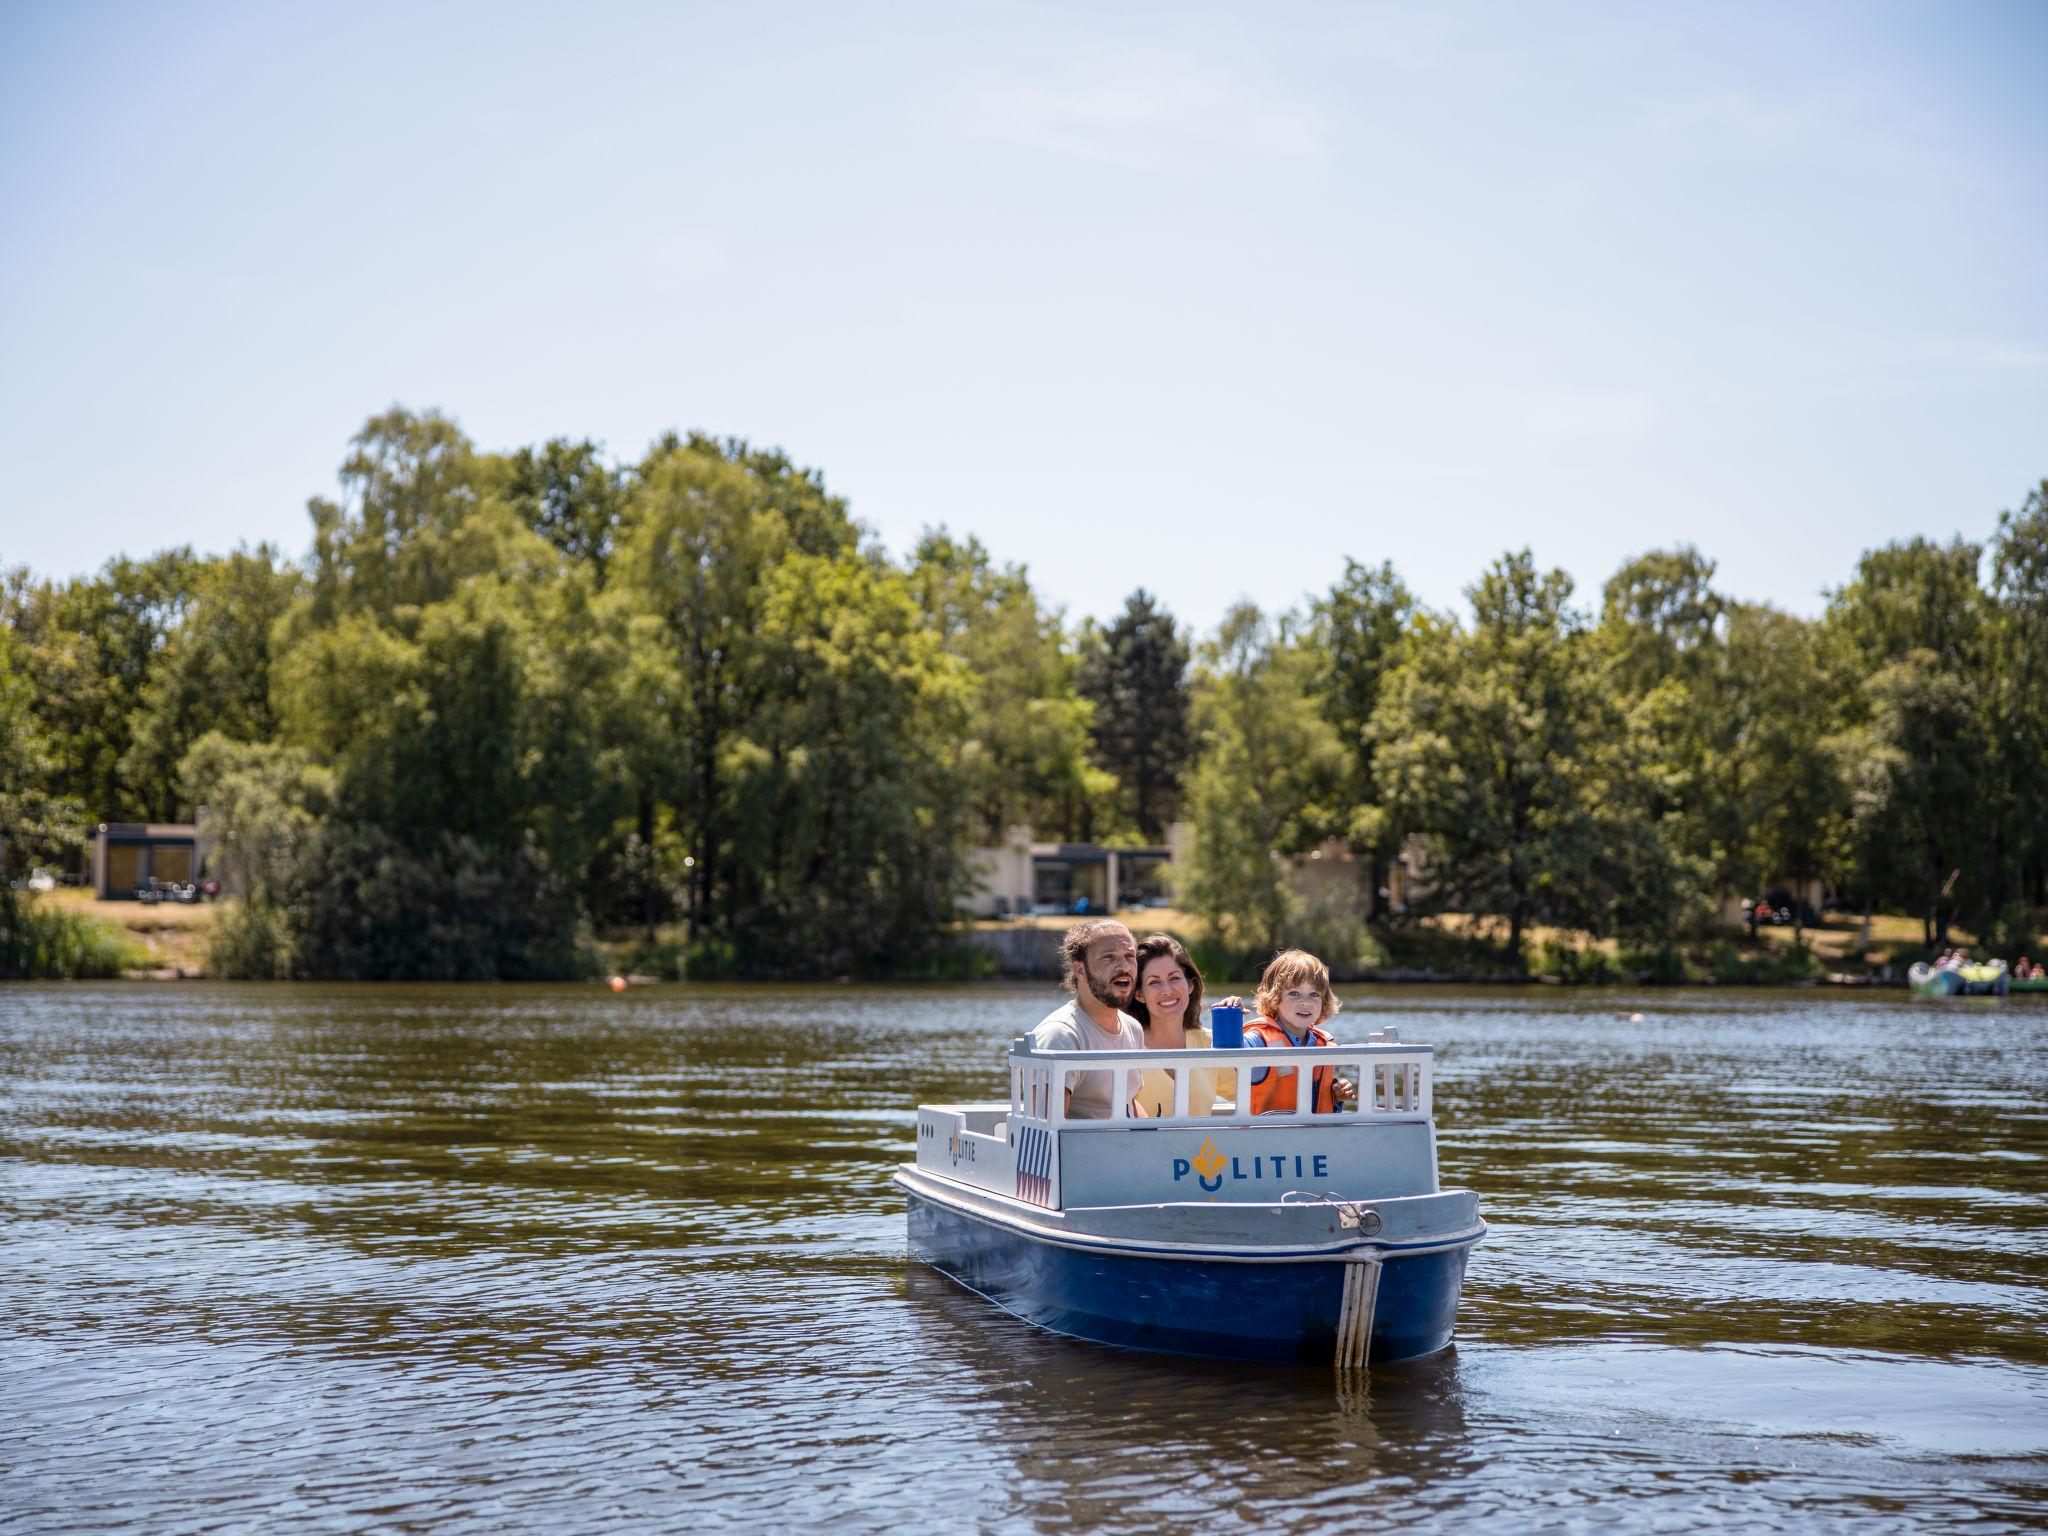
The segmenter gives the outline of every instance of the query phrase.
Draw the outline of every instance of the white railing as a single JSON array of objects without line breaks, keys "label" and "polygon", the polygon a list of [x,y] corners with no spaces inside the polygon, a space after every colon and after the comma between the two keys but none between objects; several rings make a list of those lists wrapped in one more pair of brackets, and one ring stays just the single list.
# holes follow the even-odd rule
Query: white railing
[{"label": "white railing", "polygon": [[[1027,1120],[1059,1129],[1095,1129],[1141,1125],[1202,1124],[1336,1123],[1344,1117],[1426,1119],[1432,1115],[1431,1068],[1434,1048],[1374,1035],[1367,1043],[1311,1047],[1271,1047],[1117,1051],[1036,1051],[1022,1038],[1011,1047],[1011,1120]],[[1112,1081],[1108,1119],[1069,1116],[1065,1103],[1076,1078],[1087,1073],[1114,1073],[1120,1080],[1146,1068],[1171,1071],[1175,1085],[1171,1115],[1133,1118],[1129,1111],[1130,1094]],[[1255,1115],[1250,1110],[1253,1071],[1293,1067],[1294,1108]],[[1234,1077],[1235,1091],[1229,1104],[1218,1103],[1210,1114],[1194,1115],[1188,1102],[1195,1067]],[[1333,1068],[1358,1087],[1355,1101],[1337,1106],[1338,1114],[1315,1113],[1312,1070],[1316,1068]]]}]

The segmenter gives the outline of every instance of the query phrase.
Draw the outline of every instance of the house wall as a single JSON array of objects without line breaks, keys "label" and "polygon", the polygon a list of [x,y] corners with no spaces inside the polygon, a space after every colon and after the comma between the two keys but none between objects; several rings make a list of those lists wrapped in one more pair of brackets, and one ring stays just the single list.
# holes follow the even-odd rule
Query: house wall
[{"label": "house wall", "polygon": [[967,911],[979,917],[995,917],[997,900],[1002,898],[1010,911],[1029,911],[1033,888],[1032,847],[1029,827],[1007,828],[1001,845],[970,850],[967,857],[968,868],[974,882],[964,903]]}]

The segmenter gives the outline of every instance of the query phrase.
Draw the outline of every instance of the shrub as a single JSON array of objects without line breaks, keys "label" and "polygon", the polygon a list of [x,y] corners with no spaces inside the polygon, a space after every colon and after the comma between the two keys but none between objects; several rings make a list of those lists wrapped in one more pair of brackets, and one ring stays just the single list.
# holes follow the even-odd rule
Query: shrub
[{"label": "shrub", "polygon": [[1337,976],[1353,976],[1384,967],[1388,952],[1371,931],[1354,901],[1339,887],[1312,887],[1301,895],[1284,928],[1287,947],[1303,949],[1321,958]]},{"label": "shrub", "polygon": [[1999,909],[1987,926],[1984,936],[1984,946],[1991,953],[2012,960],[2023,954],[2031,954],[2040,947],[2036,936],[2042,931],[2037,913],[2024,902],[2007,904]]},{"label": "shrub", "polygon": [[1382,927],[1377,932],[1393,968],[1435,971],[1440,974],[1494,974],[1514,970],[1527,970],[1527,952],[1508,957],[1499,941],[1474,931],[1452,932],[1431,922],[1409,922]]},{"label": "shrub", "polygon": [[738,972],[738,948],[732,941],[707,936],[692,940],[684,950],[678,979],[699,980],[728,979]]},{"label": "shrub", "polygon": [[1608,985],[1624,980],[1623,968],[1604,949],[1591,945],[1582,947],[1552,939],[1543,941],[1535,950],[1536,968],[1543,974],[1556,977],[1568,985]]},{"label": "shrub", "polygon": [[1705,957],[1707,970],[1715,980],[1737,982],[1787,982],[1811,979],[1823,974],[1825,967],[1809,946],[1802,942],[1784,951],[1747,951],[1724,937],[1709,945]]},{"label": "shrub", "polygon": [[1667,943],[1653,948],[1623,949],[1620,958],[1620,969],[1631,977],[1659,983],[1675,983],[1690,980],[1692,972],[1681,952]]},{"label": "shrub", "polygon": [[477,980],[545,980],[589,976],[597,970],[595,954],[583,939],[576,898],[533,847],[491,848],[471,838],[446,833],[423,848],[410,847],[382,829],[364,824],[329,823],[320,826],[286,883],[285,908],[290,975],[324,979]]},{"label": "shrub", "polygon": [[31,894],[0,890],[0,977],[31,979],[90,979],[114,977],[149,964],[148,950],[127,933],[95,915],[38,901]]},{"label": "shrub", "polygon": [[207,950],[207,969],[210,975],[230,979],[279,980],[292,976],[293,946],[288,914],[263,897],[253,897],[247,901],[225,901],[216,921]]}]

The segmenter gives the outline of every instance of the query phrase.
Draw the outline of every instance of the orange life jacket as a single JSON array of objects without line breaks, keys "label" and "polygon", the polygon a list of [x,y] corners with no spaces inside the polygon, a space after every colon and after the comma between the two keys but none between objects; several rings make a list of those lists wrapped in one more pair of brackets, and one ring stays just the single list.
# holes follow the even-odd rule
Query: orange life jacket
[{"label": "orange life jacket", "polygon": [[[1267,1070],[1264,1080],[1251,1084],[1251,1111],[1255,1115],[1277,1112],[1293,1112],[1298,1106],[1295,1067],[1277,1066]],[[1334,1068],[1317,1067],[1312,1070],[1313,1112],[1319,1114],[1334,1113],[1336,1108],[1333,1094]],[[1278,1024],[1259,1018],[1247,1022],[1243,1029],[1248,1040],[1255,1035],[1268,1047],[1292,1047],[1296,1044]],[[1307,1044],[1327,1047],[1334,1043],[1333,1038],[1319,1027],[1311,1026]]]}]

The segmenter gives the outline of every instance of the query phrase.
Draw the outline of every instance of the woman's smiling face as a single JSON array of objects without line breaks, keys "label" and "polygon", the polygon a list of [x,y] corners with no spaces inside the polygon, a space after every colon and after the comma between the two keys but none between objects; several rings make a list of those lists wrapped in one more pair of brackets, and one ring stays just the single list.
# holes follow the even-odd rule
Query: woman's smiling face
[{"label": "woman's smiling face", "polygon": [[1189,990],[1187,979],[1175,959],[1171,955],[1155,956],[1146,963],[1139,982],[1140,995],[1152,1020],[1159,1022],[1171,1022],[1179,1020],[1188,1000]]}]

